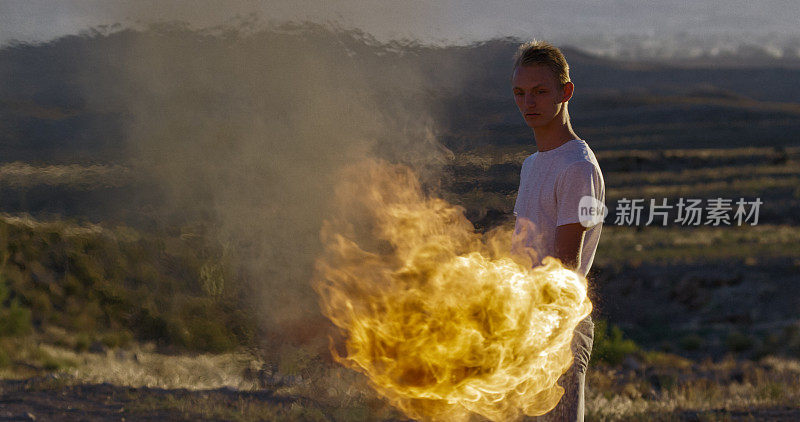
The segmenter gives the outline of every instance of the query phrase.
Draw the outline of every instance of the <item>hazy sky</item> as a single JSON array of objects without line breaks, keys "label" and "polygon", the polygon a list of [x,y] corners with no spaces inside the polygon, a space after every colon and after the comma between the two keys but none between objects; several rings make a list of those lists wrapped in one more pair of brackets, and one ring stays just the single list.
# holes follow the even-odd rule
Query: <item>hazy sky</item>
[{"label": "hazy sky", "polygon": [[261,23],[304,20],[337,22],[346,27],[357,27],[371,33],[381,40],[396,38],[415,38],[426,42],[435,41],[462,43],[504,35],[569,39],[634,35],[658,39],[683,34],[699,36],[724,34],[744,40],[753,35],[778,37],[797,36],[800,19],[800,2],[793,0],[549,0],[534,1],[514,0],[288,0],[261,1],[159,0],[0,0],[0,45],[14,39],[25,41],[43,41],[67,34],[74,34],[92,27],[119,23],[125,26],[146,24],[150,22],[180,20],[199,28],[235,22],[238,17],[257,14]]}]

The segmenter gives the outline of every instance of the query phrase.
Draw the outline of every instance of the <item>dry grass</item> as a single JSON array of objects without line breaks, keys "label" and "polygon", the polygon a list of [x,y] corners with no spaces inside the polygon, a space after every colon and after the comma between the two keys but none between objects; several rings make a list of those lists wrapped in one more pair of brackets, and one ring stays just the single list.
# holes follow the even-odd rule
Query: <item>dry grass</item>
[{"label": "dry grass", "polygon": [[782,407],[800,408],[800,361],[768,357],[757,362],[726,360],[691,365],[687,369],[668,364],[644,364],[638,369],[604,368],[591,368],[588,374],[587,385],[587,416],[591,420],[670,419],[664,416],[668,414],[678,420],[681,413],[729,412]]},{"label": "dry grass", "polygon": [[[81,352],[25,339],[16,344],[28,350],[16,356],[15,361],[28,363],[5,368],[0,377],[4,379],[29,379],[34,391],[59,391],[70,386],[109,384],[115,387],[131,387],[145,390],[129,390],[132,400],[124,406],[128,414],[161,414],[178,415],[190,421],[200,414],[203,418],[241,421],[260,420],[341,420],[345,421],[398,419],[401,415],[376,395],[362,375],[323,360],[304,349],[284,347],[277,358],[275,371],[266,370],[265,360],[252,353],[243,351],[222,354],[168,355],[157,353],[152,345],[137,345],[125,349],[109,350],[99,353]],[[40,362],[42,355],[53,361],[69,362],[47,371]],[[40,378],[47,372],[56,376]]]},{"label": "dry grass", "polygon": [[74,188],[92,189],[98,187],[117,187],[129,184],[132,180],[132,175],[129,169],[120,165],[91,165],[85,166],[76,164],[36,166],[21,162],[14,162],[0,165],[0,186],[21,187],[27,187],[39,185],[60,186],[70,186]]},{"label": "dry grass", "polygon": [[[45,373],[64,374],[71,384],[100,384],[167,389],[167,393],[143,396],[128,407],[136,414],[148,414],[168,410],[183,415],[232,420],[384,420],[401,417],[372,391],[364,377],[319,358],[311,352],[287,347],[279,352],[274,376],[264,374],[265,360],[258,355],[241,351],[218,354],[165,355],[150,346],[139,344],[100,353],[76,352],[76,347],[45,344],[33,338],[5,339],[2,348],[9,351],[6,366],[0,365],[0,378],[27,378]],[[724,413],[784,406],[800,410],[800,361],[769,357],[756,362],[727,360],[697,363],[666,354],[640,352],[638,365],[591,366],[587,382],[587,420],[682,420],[687,412],[702,415],[701,420],[725,419]],[[604,228],[596,263],[666,262],[707,261],[718,259],[752,266],[762,259],[783,258],[800,265],[794,251],[800,242],[800,228],[790,225],[761,225],[741,227],[646,227],[641,230],[607,224]],[[675,171],[609,172],[608,179],[623,187],[609,187],[608,197],[720,196],[756,196],[771,188],[800,195],[798,171],[791,165],[725,165],[724,161],[768,160],[776,154],[775,148],[734,148],[722,150],[714,149],[646,151],[639,150],[597,151],[601,162],[633,157],[654,162],[664,159],[708,159],[724,164],[710,169],[682,169]],[[89,185],[99,181],[122,184],[128,176],[125,168],[60,166],[35,167],[16,163],[0,166],[0,182],[10,186],[34,184],[56,184]],[[27,217],[0,215],[0,220],[9,226],[59,232],[65,237],[102,236],[136,240],[136,232],[112,231],[99,226],[41,222]],[[454,165],[472,165],[487,169],[495,164],[519,163],[532,152],[528,146],[514,146],[490,152],[458,155]],[[476,190],[457,196],[465,207],[479,209],[490,208],[510,212],[514,195]],[[282,408],[255,395],[233,398],[208,391],[227,388],[237,392],[266,392],[291,401]],[[798,156],[800,148],[793,147],[784,149],[789,156]],[[190,390],[190,394],[177,394],[180,389]]]},{"label": "dry grass", "polygon": [[3,339],[2,348],[9,351],[7,365],[0,367],[0,379],[20,379],[44,373],[56,372],[68,375],[79,383],[109,383],[121,386],[173,389],[205,389],[228,388],[247,390],[258,388],[257,379],[252,375],[264,362],[251,354],[240,351],[220,354],[173,355],[157,353],[153,345],[134,345],[130,348],[113,350],[107,349],[101,353],[80,352],[42,342],[35,335],[24,338]]},{"label": "dry grass", "polygon": [[[752,165],[730,166],[720,166],[712,168],[691,168],[687,169],[664,171],[623,172],[613,173],[613,181],[616,185],[625,186],[648,185],[668,185],[692,183],[701,180],[707,183],[714,181],[745,180],[755,176],[762,177],[779,178],[800,174],[800,167],[777,164],[775,165]],[[610,174],[606,179],[611,179]]]},{"label": "dry grass", "polygon": [[[52,371],[62,375],[34,387],[35,391],[59,391],[68,386],[111,384],[115,386],[147,387],[151,390],[129,390],[129,402],[123,406],[127,415],[156,414],[180,415],[189,419],[201,414],[205,418],[229,420],[333,420],[350,421],[402,419],[402,415],[377,396],[363,376],[321,359],[307,350],[288,348],[282,349],[275,375],[265,378],[259,371],[266,362],[252,353],[240,352],[211,355],[167,355],[156,353],[152,346],[137,345],[127,349],[109,350],[102,353],[76,352],[51,345],[19,343],[28,350],[19,356],[39,366],[42,358],[70,364]],[[675,355],[657,352],[635,352],[620,366],[592,365],[587,376],[587,420],[696,420],[696,415],[706,415],[703,420],[714,420],[731,412],[778,408],[800,409],[800,361],[769,356],[756,362],[727,358],[717,362],[694,362]]]},{"label": "dry grass", "polygon": [[793,252],[800,241],[800,228],[788,225],[744,225],[740,227],[718,226],[665,227],[655,226],[644,227],[640,230],[634,230],[630,227],[605,224],[595,260],[600,265],[629,262],[674,263],[704,262],[710,260],[725,260],[753,265],[763,260],[776,259],[792,259],[800,266],[800,261]]},{"label": "dry grass", "polygon": [[75,224],[66,222],[62,220],[55,220],[49,221],[36,219],[27,214],[13,215],[5,213],[0,213],[0,223],[11,226],[30,229],[40,231],[61,233],[66,237],[72,237],[89,236],[109,233],[105,230],[99,225],[90,223]]},{"label": "dry grass", "polygon": [[67,371],[79,381],[89,383],[99,383],[106,382],[122,386],[174,389],[182,388],[196,390],[205,389],[230,388],[244,390],[258,389],[258,382],[254,377],[246,375],[255,372],[263,363],[250,354],[239,352],[214,355],[210,354],[186,355],[167,355],[156,353],[144,347],[134,349],[103,353],[77,353],[62,349],[49,351],[53,354],[79,362],[75,368]]},{"label": "dry grass", "polygon": [[[605,162],[630,158],[637,158],[650,162],[655,162],[665,159],[737,160],[737,159],[750,162],[767,160],[775,156],[776,150],[772,147],[748,147],[720,149],[716,148],[678,149],[633,149],[605,150],[600,146],[594,146],[590,137],[588,141],[593,148],[596,156],[601,165]],[[536,150],[532,142],[530,145],[495,146],[478,149],[474,152],[465,152],[455,155],[451,164],[458,166],[472,165],[487,169],[493,165],[511,163],[520,164]],[[789,158],[800,156],[800,147],[787,147],[783,149]]]},{"label": "dry grass", "polygon": [[611,204],[614,198],[655,198],[658,202],[659,198],[675,198],[679,197],[690,198],[713,198],[720,197],[737,201],[741,196],[751,200],[756,197],[763,197],[768,190],[783,189],[798,192],[796,188],[800,185],[800,176],[788,176],[779,178],[765,176],[763,177],[744,177],[731,181],[706,181],[694,183],[659,185],[649,185],[613,188],[607,187],[606,193],[607,197],[607,204]]}]

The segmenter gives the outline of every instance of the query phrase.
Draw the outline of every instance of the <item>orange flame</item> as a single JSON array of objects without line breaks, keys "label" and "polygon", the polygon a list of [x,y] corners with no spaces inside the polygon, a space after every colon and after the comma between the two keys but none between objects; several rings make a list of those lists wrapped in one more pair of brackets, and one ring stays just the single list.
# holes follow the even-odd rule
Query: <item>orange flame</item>
[{"label": "orange flame", "polygon": [[530,259],[511,251],[510,231],[477,234],[460,207],[452,206],[442,199],[425,197],[413,172],[401,166],[373,162],[351,169],[336,195],[346,204],[344,217],[326,222],[322,234],[325,250],[318,260],[315,287],[321,298],[321,310],[346,336],[346,356],[340,356],[330,348],[339,363],[367,375],[373,388],[413,419],[437,421],[468,420],[473,413],[492,420],[514,420],[524,415],[542,415],[555,407],[564,391],[556,382],[572,363],[570,344],[576,324],[590,313],[592,306],[586,295],[586,280],[552,258],[545,258],[543,266],[531,268]]}]

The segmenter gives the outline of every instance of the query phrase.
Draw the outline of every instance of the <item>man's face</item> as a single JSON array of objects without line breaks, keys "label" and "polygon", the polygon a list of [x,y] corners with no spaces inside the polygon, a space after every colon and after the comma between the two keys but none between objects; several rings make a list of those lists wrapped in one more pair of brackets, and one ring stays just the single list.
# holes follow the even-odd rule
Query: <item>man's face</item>
[{"label": "man's face", "polygon": [[[512,78],[512,88],[516,104],[529,127],[534,128],[547,125],[562,111],[564,102],[570,98],[566,93],[567,87],[560,87],[553,72],[547,67],[542,65],[517,66]],[[571,88],[571,83],[567,83],[568,87]]]}]

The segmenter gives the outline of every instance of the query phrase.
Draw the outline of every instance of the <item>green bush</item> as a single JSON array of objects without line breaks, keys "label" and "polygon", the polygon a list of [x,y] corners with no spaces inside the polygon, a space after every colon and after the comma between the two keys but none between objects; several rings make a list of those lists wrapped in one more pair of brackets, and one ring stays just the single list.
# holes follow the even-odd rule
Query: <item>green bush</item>
[{"label": "green bush", "polygon": [[226,326],[216,321],[200,319],[196,319],[188,323],[189,336],[187,345],[191,349],[215,353],[223,352],[235,348],[238,344],[237,340],[226,327]]},{"label": "green bush", "polygon": [[729,334],[726,340],[726,345],[728,349],[733,352],[743,352],[752,349],[755,343],[753,339],[749,336],[736,331]]},{"label": "green bush", "polygon": [[78,350],[85,350],[89,341],[100,341],[110,347],[123,347],[134,339],[156,342],[160,345],[210,352],[227,350],[250,343],[257,323],[244,308],[243,279],[231,266],[229,249],[204,236],[182,236],[178,233],[145,233],[122,227],[97,231],[73,231],[71,223],[18,224],[0,219],[0,336],[20,336],[36,329],[43,332],[49,327],[56,327],[81,338],[70,342]]},{"label": "green bush", "polygon": [[205,294],[211,297],[217,297],[222,294],[224,287],[224,270],[220,264],[211,262],[206,262],[200,269],[200,275],[201,285]]},{"label": "green bush", "polygon": [[1,344],[0,347],[0,368],[6,367],[10,365],[12,361],[5,349]]},{"label": "green bush", "polygon": [[0,337],[7,336],[17,336],[27,334],[31,329],[31,312],[28,308],[21,306],[16,298],[9,300],[9,292],[5,278],[0,274]]},{"label": "green bush", "polygon": [[31,313],[30,309],[20,306],[16,301],[12,301],[11,306],[0,311],[0,336],[18,336],[26,334],[30,332],[32,327],[31,320]]},{"label": "green bush", "polygon": [[639,346],[633,341],[625,338],[621,329],[615,325],[610,325],[604,320],[595,320],[594,340],[591,358],[591,363],[604,363],[615,366],[620,364],[627,355],[636,352],[640,350]]},{"label": "green bush", "polygon": [[698,350],[703,347],[705,343],[704,339],[700,336],[696,334],[691,334],[681,338],[679,342],[682,349],[689,351],[694,351]]},{"label": "green bush", "polygon": [[91,339],[87,333],[81,333],[76,337],[75,341],[75,345],[74,347],[77,352],[83,352],[88,350],[91,343]]},{"label": "green bush", "polygon": [[127,347],[132,341],[133,337],[129,331],[125,330],[122,330],[108,333],[102,336],[101,342],[106,346],[110,348]]}]

